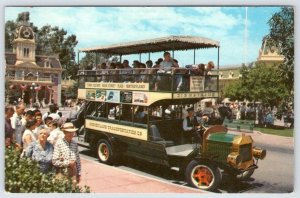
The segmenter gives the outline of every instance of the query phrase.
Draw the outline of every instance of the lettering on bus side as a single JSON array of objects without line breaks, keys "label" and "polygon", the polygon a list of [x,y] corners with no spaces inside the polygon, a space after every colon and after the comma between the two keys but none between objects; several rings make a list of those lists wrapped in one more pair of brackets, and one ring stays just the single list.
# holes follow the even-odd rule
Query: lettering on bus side
[{"label": "lettering on bus side", "polygon": [[100,88],[105,89],[114,89],[129,90],[133,90],[148,91],[149,89],[149,83],[116,83],[112,83],[94,82],[86,82],[85,84],[85,88],[88,89]]},{"label": "lettering on bus side", "polygon": [[116,124],[105,122],[92,120],[86,119],[86,128],[90,128],[90,129],[102,131],[118,135],[129,137],[142,140],[147,140],[147,129],[135,127],[127,126],[120,124]]},{"label": "lettering on bus side", "polygon": [[174,99],[191,98],[195,98],[208,97],[218,97],[218,92],[201,92],[199,93],[175,93],[173,96]]}]

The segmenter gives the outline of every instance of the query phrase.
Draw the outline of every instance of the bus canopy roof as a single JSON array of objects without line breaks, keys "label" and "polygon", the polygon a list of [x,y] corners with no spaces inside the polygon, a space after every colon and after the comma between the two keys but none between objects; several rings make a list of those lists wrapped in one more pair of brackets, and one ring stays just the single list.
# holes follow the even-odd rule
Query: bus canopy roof
[{"label": "bus canopy roof", "polygon": [[152,39],[142,40],[116,44],[96,47],[79,49],[82,52],[92,52],[108,54],[113,55],[123,55],[155,52],[167,51],[178,50],[198,49],[203,48],[214,48],[219,47],[219,41],[215,41],[207,38],[202,37],[190,36],[167,36],[169,37],[164,37]]}]

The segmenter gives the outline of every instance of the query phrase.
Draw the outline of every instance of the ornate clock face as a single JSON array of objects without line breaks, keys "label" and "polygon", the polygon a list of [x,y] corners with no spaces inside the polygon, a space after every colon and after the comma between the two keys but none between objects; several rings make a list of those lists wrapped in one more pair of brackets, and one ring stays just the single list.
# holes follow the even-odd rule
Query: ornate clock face
[{"label": "ornate clock face", "polygon": [[29,29],[27,28],[23,31],[23,35],[25,38],[29,38],[31,35],[31,33]]}]

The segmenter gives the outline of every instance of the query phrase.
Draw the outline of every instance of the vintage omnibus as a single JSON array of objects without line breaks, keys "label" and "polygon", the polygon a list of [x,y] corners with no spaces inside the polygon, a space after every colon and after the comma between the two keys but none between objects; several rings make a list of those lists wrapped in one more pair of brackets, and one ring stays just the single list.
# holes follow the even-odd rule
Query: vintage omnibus
[{"label": "vintage omnibus", "polygon": [[[89,144],[90,148],[97,153],[100,162],[107,164],[113,164],[122,156],[128,156],[141,159],[149,163],[154,163],[172,168],[176,167],[184,176],[189,185],[204,190],[215,190],[222,180],[221,170],[242,179],[249,178],[257,167],[257,161],[265,157],[266,151],[254,147],[251,136],[230,134],[224,126],[220,125],[208,127],[201,126],[203,134],[202,140],[197,140],[192,137],[186,136],[183,127],[183,120],[186,116],[186,108],[192,108],[200,100],[206,98],[218,98],[218,75],[199,75],[190,68],[177,68],[165,73],[160,72],[156,69],[150,68],[140,69],[118,69],[82,70],[78,72],[79,83],[78,98],[85,100],[84,111],[84,130],[79,136],[79,141]],[[81,50],[87,52],[105,53],[112,55],[120,55],[165,51],[207,48],[217,48],[219,53],[219,42],[200,37],[178,36],[167,37],[86,49]],[[178,89],[178,82],[183,86]]]}]

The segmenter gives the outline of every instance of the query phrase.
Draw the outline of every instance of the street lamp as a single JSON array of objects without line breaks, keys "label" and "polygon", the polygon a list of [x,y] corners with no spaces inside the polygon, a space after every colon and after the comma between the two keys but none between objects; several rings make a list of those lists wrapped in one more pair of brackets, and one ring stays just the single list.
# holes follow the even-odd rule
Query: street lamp
[{"label": "street lamp", "polygon": [[41,87],[33,82],[30,87],[32,98],[29,100],[31,100],[30,104],[31,106],[34,101],[34,92],[36,92],[35,95],[35,102],[39,103],[37,102],[39,102],[38,99],[38,92],[40,91]]}]

